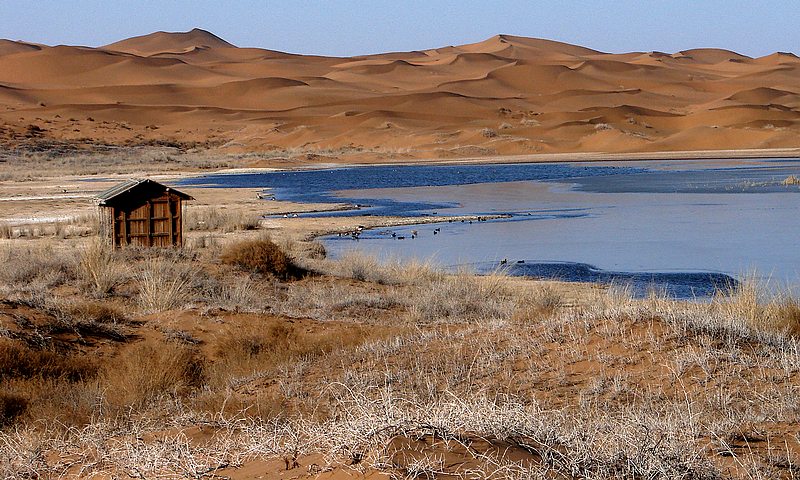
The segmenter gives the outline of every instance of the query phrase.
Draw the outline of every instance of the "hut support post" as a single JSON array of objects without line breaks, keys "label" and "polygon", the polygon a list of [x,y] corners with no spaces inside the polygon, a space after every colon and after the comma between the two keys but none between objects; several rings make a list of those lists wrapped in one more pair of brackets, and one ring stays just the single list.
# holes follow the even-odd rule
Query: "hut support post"
[{"label": "hut support post", "polygon": [[121,212],[121,220],[119,240],[119,246],[127,245],[127,214],[123,209]]},{"label": "hut support post", "polygon": [[170,245],[175,245],[176,243],[174,236],[174,226],[173,205],[171,195],[167,194],[167,205],[168,225],[168,229],[169,241]]},{"label": "hut support post", "polygon": [[146,232],[147,239],[147,243],[148,247],[153,247],[153,203],[149,201],[146,203],[147,207],[146,212],[147,210]]}]

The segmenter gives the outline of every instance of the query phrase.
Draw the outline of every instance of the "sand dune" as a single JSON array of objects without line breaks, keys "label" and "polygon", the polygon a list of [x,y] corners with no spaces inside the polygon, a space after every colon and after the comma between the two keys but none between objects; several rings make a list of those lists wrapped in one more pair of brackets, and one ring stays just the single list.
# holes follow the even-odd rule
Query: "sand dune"
[{"label": "sand dune", "polygon": [[425,50],[340,58],[298,55],[257,48],[239,48],[209,32],[197,29],[182,33],[157,32],[97,48],[41,45],[0,39],[0,143],[5,149],[32,148],[40,150],[65,143],[135,145],[163,142],[211,149],[224,153],[288,150],[308,152],[323,150],[345,162],[351,158],[418,158],[571,152],[637,152],[800,147],[800,58],[782,51],[754,59],[728,50],[701,48],[675,52],[636,52],[612,54],[549,40],[500,35],[476,43]]},{"label": "sand dune", "polygon": [[200,29],[194,29],[188,32],[181,33],[157,32],[147,35],[139,36],[113,43],[102,47],[105,50],[109,50],[129,53],[142,56],[150,56],[162,53],[188,53],[198,49],[223,48],[230,48],[236,46],[208,32]]}]

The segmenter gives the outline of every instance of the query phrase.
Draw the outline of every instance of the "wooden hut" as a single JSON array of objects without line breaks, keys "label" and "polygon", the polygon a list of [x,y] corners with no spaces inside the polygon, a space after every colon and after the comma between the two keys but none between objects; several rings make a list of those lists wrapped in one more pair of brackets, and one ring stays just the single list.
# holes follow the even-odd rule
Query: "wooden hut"
[{"label": "wooden hut", "polygon": [[157,247],[181,246],[183,238],[182,231],[182,201],[193,200],[191,196],[149,179],[133,179],[117,185],[99,194],[97,198],[100,209],[102,230],[108,238],[112,239],[114,247],[121,247],[127,245]]}]

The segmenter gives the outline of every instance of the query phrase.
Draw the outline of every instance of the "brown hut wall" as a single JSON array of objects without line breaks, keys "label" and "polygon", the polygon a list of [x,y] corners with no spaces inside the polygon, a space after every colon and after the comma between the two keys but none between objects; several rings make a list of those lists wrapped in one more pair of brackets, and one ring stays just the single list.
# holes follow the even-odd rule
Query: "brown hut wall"
[{"label": "brown hut wall", "polygon": [[155,198],[147,198],[129,199],[125,202],[108,209],[113,209],[114,227],[114,246],[122,246],[126,245],[166,247],[173,246],[181,246],[182,240],[181,197],[169,193],[165,193]]}]

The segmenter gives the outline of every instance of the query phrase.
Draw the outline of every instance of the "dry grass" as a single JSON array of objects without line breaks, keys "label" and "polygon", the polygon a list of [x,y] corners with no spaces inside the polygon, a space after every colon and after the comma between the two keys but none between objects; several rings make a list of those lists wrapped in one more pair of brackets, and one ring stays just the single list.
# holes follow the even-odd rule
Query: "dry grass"
[{"label": "dry grass", "polygon": [[554,315],[564,303],[563,297],[552,286],[544,285],[537,285],[528,290],[518,301],[517,308],[512,316],[512,320],[517,323],[533,325]]},{"label": "dry grass", "polygon": [[93,377],[98,372],[98,364],[87,359],[68,355],[45,349],[35,349],[0,339],[0,380],[13,379],[17,378],[28,379],[36,377],[45,379],[52,378],[73,381],[79,381]]},{"label": "dry grass", "polygon": [[114,289],[126,281],[130,275],[127,265],[120,261],[113,248],[108,242],[98,239],[86,246],[81,253],[78,265],[78,272],[80,277],[87,285],[94,296],[102,297],[111,294]]},{"label": "dry grass", "polygon": [[105,398],[108,405],[118,409],[137,409],[167,397],[179,397],[202,385],[204,381],[204,364],[202,359],[193,348],[173,341],[147,341],[134,344],[112,361],[102,374],[102,383],[106,390]]},{"label": "dry grass", "polygon": [[488,275],[479,276],[466,272],[449,275],[418,284],[409,308],[410,320],[420,323],[434,321],[478,321],[510,318],[515,311],[516,303],[506,277],[502,272],[498,271]]},{"label": "dry grass", "polygon": [[[334,466],[349,464],[366,475],[379,470],[399,478],[698,478],[791,478],[800,459],[800,393],[800,304],[795,297],[747,281],[705,303],[677,301],[654,293],[642,301],[615,289],[576,305],[548,284],[510,279],[503,275],[444,274],[428,264],[406,265],[353,256],[323,263],[334,276],[309,277],[295,283],[265,278],[219,263],[215,253],[117,251],[111,260],[129,264],[135,276],[110,290],[113,296],[96,297],[85,269],[45,249],[3,253],[13,268],[0,272],[2,280],[40,285],[5,285],[3,295],[43,299],[0,316],[0,421],[9,425],[0,432],[0,477],[81,475],[142,477],[230,475],[221,468],[283,457],[307,466],[304,455],[321,454]],[[205,307],[176,312],[167,332],[160,317],[140,317],[137,312],[182,308],[192,302]],[[201,442],[188,441],[182,430],[198,425],[216,433]],[[55,419],[73,427],[55,433],[42,419]],[[118,341],[102,335],[104,326],[125,333]],[[244,258],[260,266],[266,256],[249,252]]]},{"label": "dry grass", "polygon": [[4,222],[0,222],[0,239],[30,239],[51,237],[61,239],[80,237],[87,237],[95,235],[99,233],[99,221],[97,213],[88,213],[77,216],[57,221],[40,222],[29,224],[11,224]]},{"label": "dry grass", "polygon": [[191,231],[215,231],[230,232],[246,230],[254,230],[258,228],[259,224],[259,218],[255,215],[248,215],[238,210],[228,211],[212,206],[195,206],[187,205],[185,212],[185,228]]},{"label": "dry grass", "polygon": [[180,308],[196,298],[198,287],[202,281],[202,272],[198,267],[189,263],[167,258],[154,257],[144,261],[136,276],[138,291],[137,303],[143,312],[150,313]]},{"label": "dry grass", "polygon": [[328,273],[354,279],[359,281],[375,283],[385,285],[404,285],[422,283],[442,280],[445,276],[444,272],[436,267],[432,262],[422,262],[415,260],[388,259],[383,261],[374,256],[355,251],[351,251],[344,254],[326,269]]},{"label": "dry grass", "polygon": [[0,423],[10,423],[20,419],[33,420],[61,421],[78,424],[88,421],[91,410],[90,402],[82,401],[88,387],[101,369],[97,361],[67,352],[60,352],[50,348],[34,348],[16,343],[0,338],[0,417]]},{"label": "dry grass", "polygon": [[138,174],[145,169],[153,174],[168,172],[180,172],[226,168],[234,165],[234,159],[215,155],[182,153],[180,145],[121,147],[108,148],[104,145],[95,145],[96,149],[87,151],[76,150],[73,145],[65,145],[66,149],[60,149],[56,144],[54,148],[43,151],[23,152],[0,155],[4,161],[0,163],[0,179],[7,181],[29,181],[42,178],[61,177],[65,175]]}]

